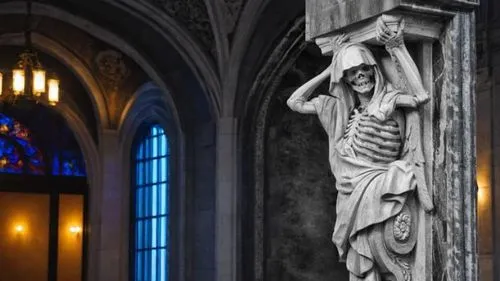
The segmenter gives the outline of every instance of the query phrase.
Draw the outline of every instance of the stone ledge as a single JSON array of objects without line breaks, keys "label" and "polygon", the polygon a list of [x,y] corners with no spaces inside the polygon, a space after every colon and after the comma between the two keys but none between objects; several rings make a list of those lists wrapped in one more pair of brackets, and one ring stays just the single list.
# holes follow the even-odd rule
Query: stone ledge
[{"label": "stone ledge", "polygon": [[[430,16],[426,17],[418,16],[412,13],[402,13],[398,11],[392,11],[386,16],[392,20],[386,22],[387,26],[395,31],[398,27],[400,18],[405,19],[405,27],[404,32],[406,41],[410,42],[412,41],[427,40],[431,41],[439,39],[445,21],[441,18],[436,16]],[[323,55],[331,55],[332,48],[331,41],[334,37],[340,34],[346,34],[350,37],[350,42],[359,43],[366,43],[374,45],[380,45],[376,38],[376,22],[379,17],[375,17],[361,23],[352,25],[320,37],[316,38],[315,41],[322,51]]]},{"label": "stone ledge", "polygon": [[479,5],[477,0],[464,1],[464,0],[425,0],[420,1],[408,0],[306,0],[306,40],[311,41],[316,38],[321,37],[336,30],[344,28],[354,23],[358,23],[372,18],[381,14],[397,10],[404,11],[417,12],[420,14],[425,14],[439,16],[452,16],[458,11],[471,11]]}]

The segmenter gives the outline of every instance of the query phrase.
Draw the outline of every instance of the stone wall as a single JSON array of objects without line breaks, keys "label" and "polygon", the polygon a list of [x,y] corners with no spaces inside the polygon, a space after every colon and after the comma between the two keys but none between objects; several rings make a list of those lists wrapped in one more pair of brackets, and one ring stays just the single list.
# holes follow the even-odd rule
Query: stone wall
[{"label": "stone wall", "polygon": [[500,187],[500,130],[499,114],[496,109],[500,104],[500,99],[497,93],[500,85],[500,57],[497,52],[500,48],[500,15],[499,4],[495,1],[484,1],[477,13],[477,51],[478,61],[477,72],[478,76],[477,85],[477,105],[476,109],[477,117],[477,171],[478,193],[478,244],[480,281],[496,280],[500,274],[498,267],[499,261],[495,254],[500,250],[498,241],[499,226],[496,221],[500,214],[499,207],[500,197],[497,191]]},{"label": "stone wall", "polygon": [[[291,111],[286,105],[286,101],[292,92],[302,83],[311,78],[325,67],[329,61],[328,57],[316,57],[306,50],[301,55],[281,81],[268,107],[267,125],[265,142],[266,152],[265,156],[266,174],[264,197],[265,201],[264,260],[265,280],[315,281],[340,280],[348,280],[348,274],[343,263],[339,263],[337,250],[330,239],[334,228],[336,193],[335,182],[328,161],[328,139],[316,116],[299,114]],[[328,88],[324,87],[316,92],[326,93]]]}]

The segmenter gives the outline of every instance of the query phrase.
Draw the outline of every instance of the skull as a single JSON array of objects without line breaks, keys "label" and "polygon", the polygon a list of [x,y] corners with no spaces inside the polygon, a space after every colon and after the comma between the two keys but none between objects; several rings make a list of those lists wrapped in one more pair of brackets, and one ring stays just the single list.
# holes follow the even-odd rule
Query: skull
[{"label": "skull", "polygon": [[366,64],[361,64],[361,65],[351,68],[346,71],[344,76],[346,80],[355,92],[362,94],[369,94],[375,86],[374,67]]}]

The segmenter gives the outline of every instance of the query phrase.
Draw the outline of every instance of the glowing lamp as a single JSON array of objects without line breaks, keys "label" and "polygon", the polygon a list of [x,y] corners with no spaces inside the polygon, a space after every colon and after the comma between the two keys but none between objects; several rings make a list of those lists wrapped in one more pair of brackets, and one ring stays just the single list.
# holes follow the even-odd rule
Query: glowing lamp
[{"label": "glowing lamp", "polygon": [[12,83],[12,87],[15,95],[19,95],[23,94],[24,90],[25,82],[25,73],[23,69],[14,69],[13,72]]},{"label": "glowing lamp", "polygon": [[16,225],[15,228],[15,232],[19,234],[23,233],[25,229],[23,225]]},{"label": "glowing lamp", "polygon": [[71,226],[69,229],[70,232],[74,234],[78,234],[81,233],[82,230],[80,226]]},{"label": "glowing lamp", "polygon": [[0,168],[4,168],[8,163],[8,161],[6,157],[2,157],[1,159],[0,157]]},{"label": "glowing lamp", "polygon": [[43,70],[39,69],[35,69],[34,71],[33,69],[33,87],[32,91],[34,96],[39,96],[43,93],[45,92],[45,82],[46,72]]},{"label": "glowing lamp", "polygon": [[[26,2],[26,15],[24,35],[25,35],[25,50],[19,54],[18,61],[12,70],[12,79],[7,79],[10,81],[4,81],[0,72],[0,103],[14,103],[18,100],[28,100],[37,102],[42,99],[47,101],[51,105],[56,105],[59,100],[59,81],[56,79],[48,80],[52,82],[47,83],[47,76],[50,76],[39,61],[38,56],[32,45],[31,30],[29,27],[33,26],[32,19],[32,0],[27,0]],[[4,90],[2,84],[6,84]],[[47,92],[47,87],[49,88]]]},{"label": "glowing lamp", "polygon": [[59,81],[56,79],[49,79],[48,82],[48,100],[49,104],[54,105],[59,101]]}]

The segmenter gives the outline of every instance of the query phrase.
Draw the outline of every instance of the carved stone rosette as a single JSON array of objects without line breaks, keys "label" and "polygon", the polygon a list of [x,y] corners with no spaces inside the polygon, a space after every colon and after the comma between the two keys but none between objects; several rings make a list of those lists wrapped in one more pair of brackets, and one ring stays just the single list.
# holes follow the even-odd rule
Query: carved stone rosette
[{"label": "carved stone rosette", "polygon": [[[404,198],[404,206],[388,219],[381,219],[361,234],[366,235],[371,253],[382,280],[410,281],[445,280],[477,280],[476,230],[475,159],[474,123],[475,119],[474,96],[475,87],[474,8],[478,5],[478,1],[439,0],[433,1],[387,0],[366,1],[362,0],[339,1],[335,0],[306,0],[306,40],[315,41],[324,55],[334,55],[332,68],[334,68],[336,54],[341,48],[335,47],[340,39],[349,38],[349,43],[367,46],[374,53],[384,76],[396,90],[413,95],[415,102],[404,102],[405,97],[398,98],[406,116],[419,126],[407,125],[405,129],[413,131],[412,137],[402,140],[413,144],[408,150],[416,161],[410,160],[417,187]],[[362,88],[367,82],[360,78],[354,83],[350,82],[335,92],[335,85],[344,78],[325,72],[303,85],[287,103],[290,108],[301,113],[313,113],[328,105],[329,97],[309,100],[311,89],[327,78],[331,78],[330,93],[339,100],[346,97],[347,89]],[[367,154],[365,158],[372,162],[376,158],[365,152],[369,149],[381,151],[380,147],[372,146],[373,140],[367,139],[360,142],[357,148],[354,137],[352,150],[355,154]],[[351,280],[380,280],[356,268],[363,259],[355,259],[351,257]],[[408,50],[400,49],[401,41],[387,39],[397,33],[399,25],[403,25],[404,41],[408,46]],[[416,87],[412,82],[421,77],[421,87]],[[359,243],[356,237],[350,236],[348,243]],[[383,115],[374,110],[372,114],[380,120]],[[346,211],[337,209],[337,220]],[[355,126],[357,121],[351,116],[351,123],[345,126]],[[385,100],[377,104],[383,113]],[[383,16],[385,24],[381,30],[379,22]],[[358,254],[364,251],[362,246],[354,249]],[[324,127],[326,116],[319,115]],[[334,175],[337,163],[331,161]],[[341,70],[350,69],[347,62]],[[411,109],[414,104],[419,104],[418,109]],[[397,193],[390,192],[390,196],[380,198],[389,198]],[[420,141],[411,141],[415,135]],[[360,203],[364,203],[364,197],[360,196]],[[342,55],[350,54],[346,50]]]},{"label": "carved stone rosette", "polygon": [[106,50],[98,53],[95,59],[95,66],[101,76],[101,80],[107,90],[112,92],[116,92],[121,84],[128,76],[130,72],[125,63],[122,54],[116,51],[112,50]]},{"label": "carved stone rosette", "polygon": [[180,23],[188,30],[203,44],[207,51],[207,53],[215,54],[215,41],[206,5],[203,0],[148,0],[162,9],[171,17],[175,19]]}]

